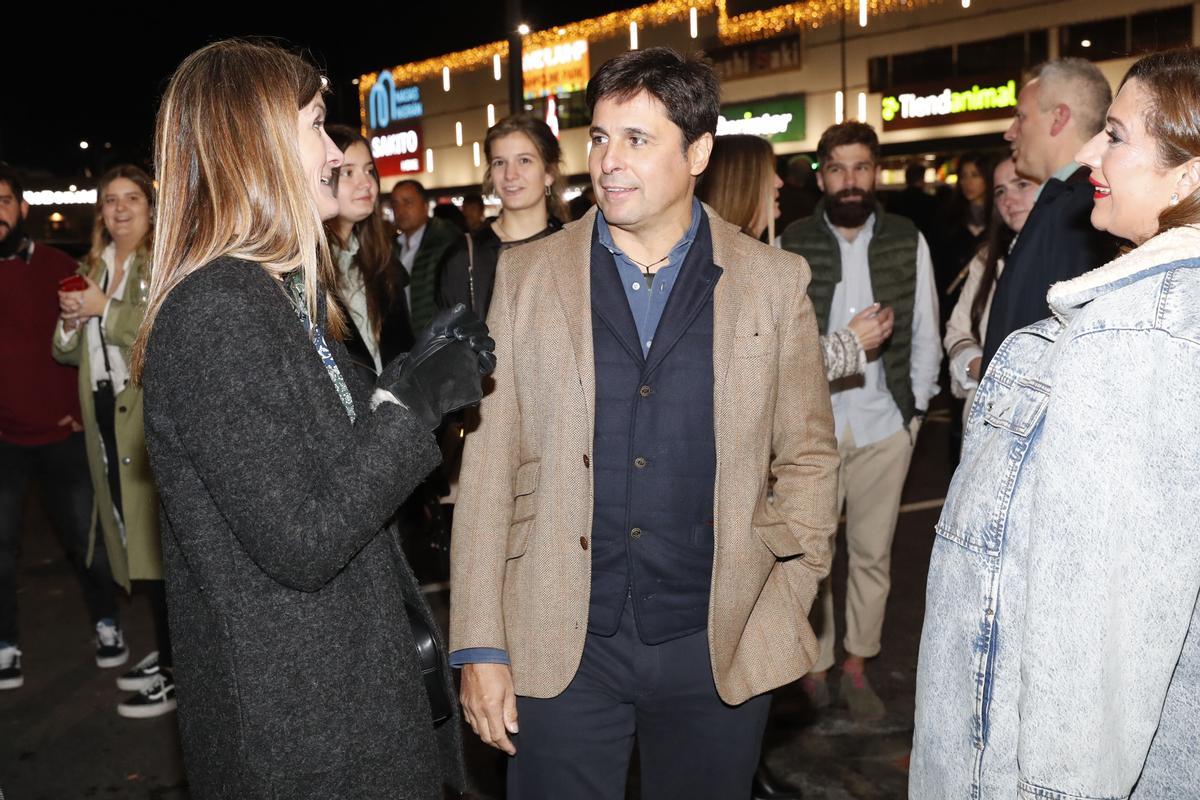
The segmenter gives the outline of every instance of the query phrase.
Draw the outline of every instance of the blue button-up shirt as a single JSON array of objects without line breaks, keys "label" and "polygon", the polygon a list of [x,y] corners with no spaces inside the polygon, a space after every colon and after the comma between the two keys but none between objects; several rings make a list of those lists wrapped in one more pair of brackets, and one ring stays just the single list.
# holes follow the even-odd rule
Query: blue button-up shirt
[{"label": "blue button-up shirt", "polygon": [[659,269],[651,282],[647,280],[642,268],[631,259],[614,243],[609,226],[601,213],[597,214],[596,223],[599,242],[613,255],[635,323],[644,356],[648,355],[654,336],[673,286],[677,280],[684,260],[696,236],[701,216],[701,204],[693,197],[691,223],[683,238],[671,249],[666,258],[667,264]]},{"label": "blue button-up shirt", "polygon": [[[657,271],[652,282],[647,281],[641,268],[635,263],[614,243],[609,226],[599,210],[596,216],[597,235],[601,244],[613,255],[636,326],[644,357],[648,354],[658,325],[661,319],[672,289],[678,278],[684,261],[698,231],[702,210],[700,202],[693,197],[691,223],[686,233],[667,255],[667,264]],[[509,663],[506,651],[500,648],[464,648],[450,654],[449,663],[456,668],[471,663]]]}]

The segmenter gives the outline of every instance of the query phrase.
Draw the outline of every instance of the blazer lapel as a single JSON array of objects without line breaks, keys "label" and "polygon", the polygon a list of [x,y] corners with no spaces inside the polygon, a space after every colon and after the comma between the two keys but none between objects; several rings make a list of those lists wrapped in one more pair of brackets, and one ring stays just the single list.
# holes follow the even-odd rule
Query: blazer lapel
[{"label": "blazer lapel", "polygon": [[609,328],[621,345],[637,363],[642,363],[644,359],[637,327],[612,253],[600,243],[597,232],[593,231],[591,253],[592,311],[604,326]]},{"label": "blazer lapel", "polygon": [[648,356],[647,373],[652,372],[667,356],[703,309],[720,278],[723,270],[714,264],[710,227],[706,215],[702,213],[696,236],[684,260],[653,339],[653,343]]},{"label": "blazer lapel", "polygon": [[594,206],[583,218],[566,226],[555,236],[562,249],[562,263],[547,266],[558,274],[558,278],[553,280],[565,318],[580,385],[584,392],[589,413],[594,413],[595,379],[591,306],[591,248],[597,210]]}]

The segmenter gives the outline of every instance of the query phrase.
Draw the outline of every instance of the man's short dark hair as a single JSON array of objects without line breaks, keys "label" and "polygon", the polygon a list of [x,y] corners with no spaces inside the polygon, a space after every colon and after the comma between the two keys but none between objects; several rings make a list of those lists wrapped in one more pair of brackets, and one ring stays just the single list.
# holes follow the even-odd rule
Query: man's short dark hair
[{"label": "man's short dark hair", "polygon": [[6,164],[0,163],[0,184],[7,184],[19,203],[23,201],[23,185],[21,180],[16,171]]},{"label": "man's short dark hair", "polygon": [[671,48],[655,47],[626,52],[604,63],[593,76],[587,87],[586,98],[589,114],[594,113],[595,106],[601,99],[610,98],[624,103],[644,90],[665,107],[668,117],[683,133],[684,145],[688,146],[705,134],[715,134],[720,111],[719,84],[709,62],[699,55],[683,56]]},{"label": "man's short dark hair", "polygon": [[476,193],[466,194],[463,197],[462,204],[464,207],[468,205],[477,205],[483,208],[484,204],[482,196]]},{"label": "man's short dark hair", "polygon": [[926,170],[926,165],[922,162],[912,162],[905,168],[905,182],[907,186],[914,186],[924,182]]},{"label": "man's short dark hair", "polygon": [[879,159],[879,142],[877,134],[871,125],[855,120],[849,120],[832,126],[825,130],[818,143],[817,154],[819,163],[822,168],[835,148],[846,145],[859,144],[867,146],[871,152],[872,160],[877,163]]},{"label": "man's short dark hair", "polygon": [[411,186],[419,195],[424,203],[429,203],[429,193],[422,183],[414,179],[405,179],[398,182],[391,188],[390,193],[394,193],[399,188],[405,186]]}]

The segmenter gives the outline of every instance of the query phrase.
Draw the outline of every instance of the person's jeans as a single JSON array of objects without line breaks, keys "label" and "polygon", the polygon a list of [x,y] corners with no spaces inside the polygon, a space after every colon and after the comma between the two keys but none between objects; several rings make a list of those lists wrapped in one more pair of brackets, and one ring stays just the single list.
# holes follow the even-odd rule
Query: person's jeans
[{"label": "person's jeans", "polygon": [[93,624],[104,618],[117,619],[115,589],[106,552],[102,543],[97,543],[90,568],[87,564],[93,495],[83,433],[77,433],[60,442],[38,446],[23,446],[0,442],[0,641],[16,644],[18,640],[16,566],[20,548],[25,500],[31,477],[38,485],[44,510],[80,579],[86,604]]}]

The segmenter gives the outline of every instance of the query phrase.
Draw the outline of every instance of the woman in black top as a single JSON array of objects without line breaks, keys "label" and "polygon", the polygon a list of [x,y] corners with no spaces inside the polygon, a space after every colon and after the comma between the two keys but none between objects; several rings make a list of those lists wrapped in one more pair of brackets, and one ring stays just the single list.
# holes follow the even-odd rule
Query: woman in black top
[{"label": "woman in black top", "polygon": [[560,229],[565,212],[562,205],[561,153],[559,143],[546,123],[530,115],[519,114],[504,118],[488,131],[483,145],[488,163],[483,182],[484,193],[499,196],[502,206],[500,215],[475,233],[464,237],[460,244],[447,252],[440,270],[439,304],[445,309],[461,302],[482,318],[486,318],[500,254],[506,249],[542,238]]}]

